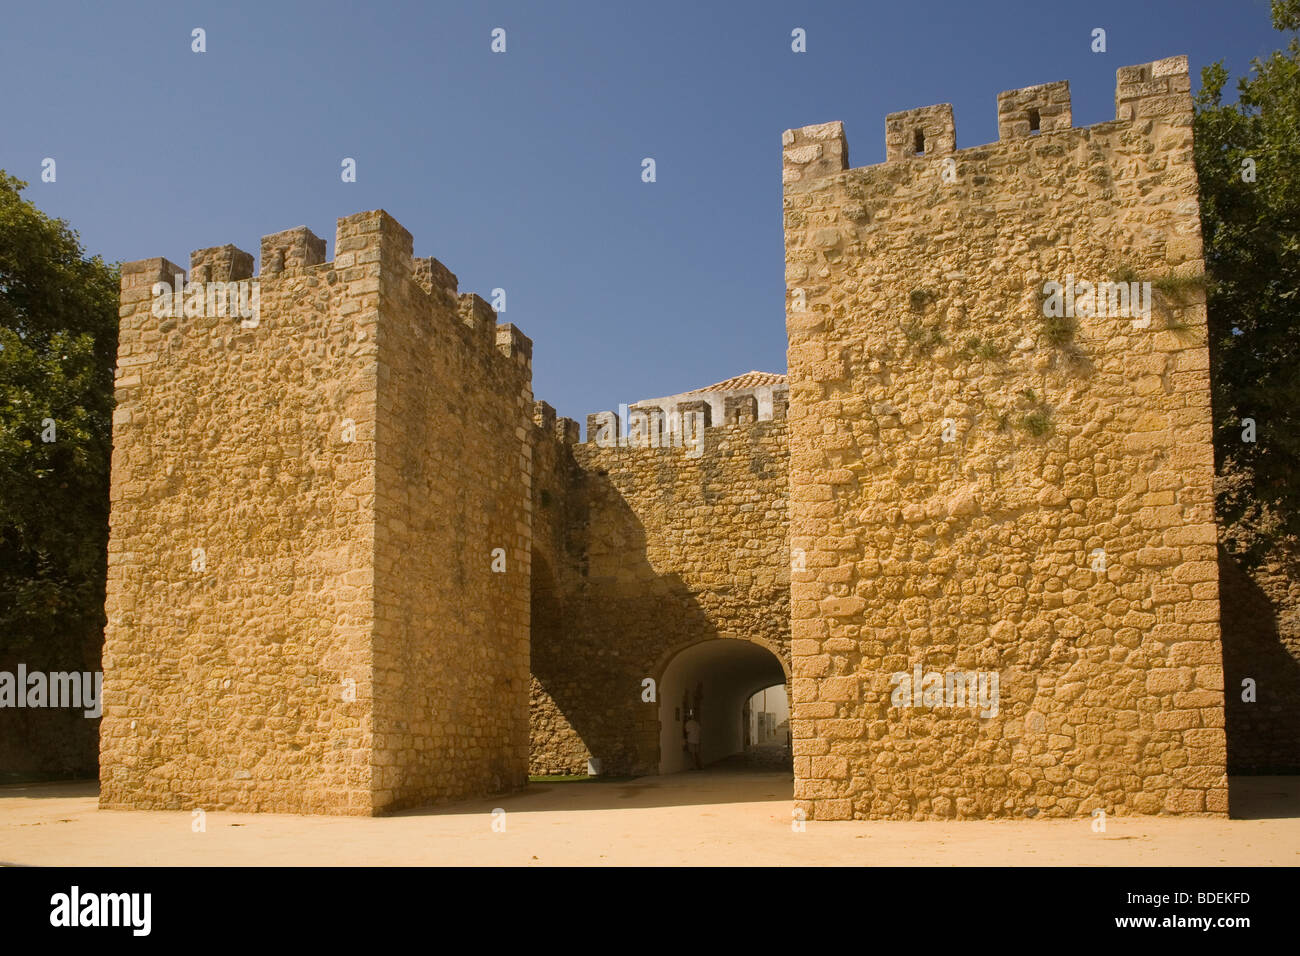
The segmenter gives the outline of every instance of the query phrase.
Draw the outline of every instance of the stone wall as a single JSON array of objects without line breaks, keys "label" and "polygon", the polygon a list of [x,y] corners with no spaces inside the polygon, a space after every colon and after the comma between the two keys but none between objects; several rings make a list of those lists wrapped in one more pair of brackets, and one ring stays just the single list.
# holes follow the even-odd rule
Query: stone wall
[{"label": "stone wall", "polygon": [[[555,703],[548,684],[560,699],[572,699],[582,684],[582,662],[574,657],[569,643],[571,596],[577,589],[583,566],[583,543],[571,517],[577,501],[570,491],[580,474],[572,451],[579,438],[579,424],[569,418],[557,419],[554,409],[544,402],[536,402],[532,434],[534,477],[531,597],[530,774],[585,774],[591,753],[575,725]],[[537,676],[540,670],[547,683]]]},{"label": "stone wall", "polygon": [[[1187,63],[1179,58],[1119,70],[1116,121],[1070,129],[1067,87],[1056,83],[1000,96],[999,143],[957,150],[950,106],[930,107],[889,116],[885,164],[850,170],[842,127],[834,123],[786,132],[784,164],[789,346],[792,546],[806,552],[807,570],[792,574],[793,727],[797,800],[812,819],[1067,816],[1091,813],[1226,813],[1227,797],[1206,331]],[[1126,317],[1045,317],[1044,283],[1145,280],[1157,284],[1149,328]],[[1000,679],[997,715],[926,696],[910,708],[897,692],[918,665],[924,673],[980,672]],[[1038,109],[1040,133],[1014,113]]]},{"label": "stone wall", "polygon": [[[507,327],[498,331],[478,300],[452,302],[454,277],[431,259],[412,267],[409,235],[382,211],[339,220],[335,263],[324,263],[324,243],[303,228],[263,240],[259,316],[252,322],[229,316],[154,316],[151,287],[183,271],[159,258],[124,265],[112,480],[101,763],[101,806],[360,813],[521,785],[525,771],[529,520],[525,411],[531,404],[527,340]],[[228,246],[194,253],[192,271],[206,281],[248,279],[252,257]],[[506,550],[506,573],[491,572],[492,548]]]},{"label": "stone wall", "polygon": [[[355,704],[341,702],[342,678],[369,670],[368,633],[372,627],[374,447],[365,426],[374,420],[374,315],[367,328],[345,328],[337,313],[363,293],[322,264],[260,276],[260,325],[246,330],[238,318],[153,316],[151,286],[183,271],[162,259],[123,265],[112,480],[100,772],[102,806],[171,809],[193,807],[363,813],[370,809],[370,718],[366,681],[359,682]],[[339,440],[345,417],[360,423],[356,442]],[[232,272],[212,279],[248,277]]]},{"label": "stone wall", "polygon": [[375,803],[390,810],[520,788],[526,785],[528,742],[528,645],[531,532],[530,510],[531,342],[511,325],[497,326],[493,310],[475,294],[458,295],[456,277],[434,260],[422,260],[413,282],[410,234],[382,212],[349,219],[340,230],[335,268],[346,268],[379,250],[378,412],[375,430],[377,473],[375,562],[374,707]]},{"label": "stone wall", "polygon": [[583,773],[589,756],[599,757],[605,773],[656,773],[659,767],[660,704],[671,710],[673,701],[643,701],[643,679],[659,681],[673,654],[697,642],[718,638],[752,641],[768,649],[788,665],[789,639],[786,422],[780,420],[705,428],[699,457],[689,457],[685,448],[601,447],[591,441],[558,449],[555,457],[573,461],[558,470],[539,467],[539,490],[553,490],[549,507],[556,526],[545,544],[540,519],[534,559],[554,569],[558,600],[534,611],[531,773]]}]

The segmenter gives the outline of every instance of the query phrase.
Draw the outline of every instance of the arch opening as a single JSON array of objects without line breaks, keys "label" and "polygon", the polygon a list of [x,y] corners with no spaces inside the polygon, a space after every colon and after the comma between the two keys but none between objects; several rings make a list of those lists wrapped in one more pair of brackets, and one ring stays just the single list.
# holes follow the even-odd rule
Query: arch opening
[{"label": "arch opening", "polygon": [[745,747],[746,765],[757,768],[778,769],[790,763],[791,738],[789,719],[789,703],[785,683],[779,683],[759,690],[748,699],[744,706],[744,719],[746,734]]},{"label": "arch opening", "polygon": [[[764,646],[746,640],[719,638],[695,643],[676,654],[667,664],[659,683],[660,774],[668,774],[692,769],[696,758],[687,741],[688,721],[694,714],[699,725],[699,764],[705,767],[746,753],[747,745],[754,747],[751,700],[766,688],[780,687],[780,698],[784,701],[787,676],[779,658]],[[777,695],[769,689],[768,699],[775,707]]]}]

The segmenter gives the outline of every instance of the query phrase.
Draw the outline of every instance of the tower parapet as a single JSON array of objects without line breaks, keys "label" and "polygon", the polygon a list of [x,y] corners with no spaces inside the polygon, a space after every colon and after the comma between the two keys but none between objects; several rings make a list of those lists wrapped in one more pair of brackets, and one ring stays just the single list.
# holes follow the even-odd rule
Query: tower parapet
[{"label": "tower parapet", "polygon": [[440,294],[445,299],[453,303],[458,302],[458,278],[442,263],[432,256],[412,259],[412,272],[414,280],[430,295]]},{"label": "tower parapet", "polygon": [[254,263],[252,254],[239,249],[231,243],[226,245],[197,250],[191,253],[190,279],[194,282],[226,282],[244,280],[252,277]]},{"label": "tower parapet", "polygon": [[1151,119],[1160,119],[1182,125],[1187,123],[1192,110],[1191,85],[1187,56],[1182,55],[1134,66],[1119,68],[1115,96],[1117,120],[1127,121]]},{"label": "tower parapet", "polygon": [[[1190,79],[1187,56],[1178,56],[1118,69],[1115,90],[1116,121],[1157,120],[1172,125],[1189,125],[1191,113]],[[885,126],[886,163],[961,156],[988,146],[956,147],[954,114],[951,104],[937,104],[888,114]],[[1001,92],[997,98],[999,141],[1021,139],[1074,129],[1069,84],[1065,80]],[[783,132],[783,182],[789,188],[849,171],[848,147],[842,123],[830,121]],[[1086,128],[1104,130],[1113,122],[1108,121]]]},{"label": "tower parapet", "polygon": [[480,341],[496,346],[497,342],[496,331],[496,314],[488,302],[476,293],[461,293],[458,300],[458,311],[465,326],[473,331]]},{"label": "tower parapet", "polygon": [[834,122],[814,125],[786,131],[783,135],[783,182],[787,184],[834,174],[848,168],[848,149],[842,123]]},{"label": "tower parapet", "polygon": [[574,445],[580,443],[580,425],[576,420],[566,417],[562,417],[556,420],[555,431],[558,440],[564,444]]}]

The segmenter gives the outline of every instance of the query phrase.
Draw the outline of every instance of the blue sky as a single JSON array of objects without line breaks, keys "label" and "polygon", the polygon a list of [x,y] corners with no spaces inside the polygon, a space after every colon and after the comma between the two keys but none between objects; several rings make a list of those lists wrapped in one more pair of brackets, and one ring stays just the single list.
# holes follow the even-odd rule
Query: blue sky
[{"label": "blue sky", "polygon": [[[0,167],[32,184],[25,195],[78,230],[88,251],[116,261],[162,255],[186,267],[191,249],[231,242],[256,255],[260,236],[305,223],[332,248],[337,217],[383,207],[414,235],[416,255],[435,255],[459,276],[461,291],[507,290],[506,315],[534,340],[534,392],[570,417],[704,385],[750,370],[785,371],[780,134],[784,129],[833,120],[845,122],[853,167],[882,162],[885,113],[941,102],[954,104],[959,149],[996,140],[995,99],[999,91],[1062,79],[1071,82],[1075,126],[1112,119],[1115,69],[1186,52],[1197,86],[1201,66],[1222,58],[1235,78],[1284,39],[1270,27],[1267,0],[1103,2],[607,3],[264,3],[8,4],[0,31],[0,88],[6,91]],[[1094,27],[1107,29],[1107,53],[1089,50]],[[357,183],[340,181],[342,158],[357,160]],[[39,181],[44,157],[57,161],[57,183]],[[807,53],[790,51],[792,29],[807,30]],[[506,53],[491,53],[491,30],[506,29]],[[194,27],[206,30],[207,53],[190,52]],[[656,159],[657,182],[640,181],[644,157]]]}]

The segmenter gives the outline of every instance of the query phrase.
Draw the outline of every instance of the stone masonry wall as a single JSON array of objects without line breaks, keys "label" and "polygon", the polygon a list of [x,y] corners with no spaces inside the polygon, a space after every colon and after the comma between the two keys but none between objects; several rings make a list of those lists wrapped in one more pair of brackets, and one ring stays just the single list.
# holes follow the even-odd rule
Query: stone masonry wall
[{"label": "stone masonry wall", "polygon": [[[1091,813],[1226,813],[1222,650],[1220,646],[1203,274],[1186,58],[1120,69],[1116,121],[1069,128],[1068,88],[1058,83],[1002,95],[999,143],[956,150],[950,107],[929,107],[888,117],[889,158],[883,165],[849,170],[843,130],[835,123],[789,131],[784,136],[791,444],[791,545],[807,553],[807,570],[792,574],[793,728],[797,801],[812,819],[1071,816]],[[1046,318],[1042,286],[1071,277],[1086,281],[1143,280],[1157,283],[1149,328],[1124,317]],[[970,706],[895,706],[895,677],[919,665],[927,672],[973,671],[998,674],[1001,700],[995,716],[982,717]],[[1015,114],[1038,108],[1041,132]]]},{"label": "stone masonry wall", "polygon": [[[164,259],[124,264],[115,411],[100,767],[103,808],[210,809],[360,813],[371,812],[370,633],[373,627],[374,457],[370,424],[375,420],[375,312],[345,322],[343,306],[365,301],[364,278],[348,279],[319,261],[260,276],[260,324],[245,329],[238,317],[154,317],[150,286],[184,271]],[[344,702],[342,680],[356,674],[356,701]],[[342,420],[358,422],[356,441],[341,441]],[[230,271],[213,279],[249,277]]]},{"label": "stone masonry wall", "polygon": [[579,439],[579,423],[567,418],[557,419],[553,408],[544,402],[536,402],[534,415],[533,442],[534,483],[531,594],[531,662],[533,670],[530,685],[530,774],[585,773],[590,752],[577,729],[556,704],[537,675],[539,663],[551,682],[567,679],[566,670],[582,669],[585,662],[570,656],[570,597],[577,589],[583,565],[583,542],[571,518],[576,496],[569,493],[580,474],[572,449]]},{"label": "stone masonry wall", "polygon": [[[786,423],[780,420],[706,428],[700,457],[690,458],[683,448],[601,447],[593,442],[569,446],[575,468],[563,503],[566,546],[551,546],[545,562],[558,572],[560,627],[534,627],[531,773],[584,773],[588,756],[600,758],[604,773],[656,773],[659,766],[659,706],[642,700],[642,680],[660,677],[675,652],[712,637],[755,641],[789,663],[789,602]],[[561,472],[545,483],[558,488]]]},{"label": "stone masonry wall", "polygon": [[458,295],[456,277],[435,260],[419,260],[413,282],[410,234],[384,213],[353,217],[340,230],[335,267],[343,268],[379,254],[378,412],[375,430],[377,473],[375,566],[374,707],[376,808],[393,809],[501,792],[526,786],[528,742],[530,503],[531,342],[511,325],[497,326],[495,312],[476,294]]},{"label": "stone masonry wall", "polygon": [[[153,282],[171,283],[179,268],[159,258],[124,265],[112,482],[100,805],[110,808],[191,808],[362,814],[522,785],[525,774],[529,520],[526,411],[531,405],[527,339],[508,327],[498,328],[478,297],[455,298],[455,279],[435,260],[411,260],[410,235],[382,211],[339,219],[335,263],[324,263],[324,242],[302,228],[263,239],[259,316],[252,324],[232,316],[156,317],[151,310]],[[253,257],[226,245],[194,253],[191,272],[204,281],[249,278]],[[491,571],[492,547],[506,551],[505,573]]]}]

